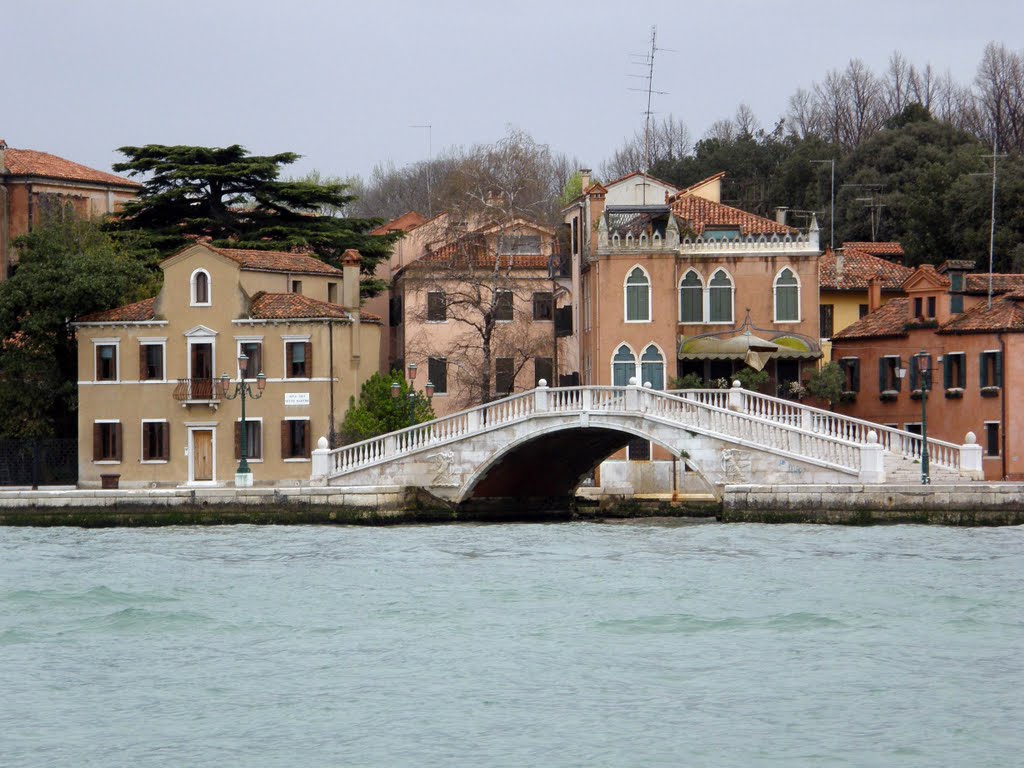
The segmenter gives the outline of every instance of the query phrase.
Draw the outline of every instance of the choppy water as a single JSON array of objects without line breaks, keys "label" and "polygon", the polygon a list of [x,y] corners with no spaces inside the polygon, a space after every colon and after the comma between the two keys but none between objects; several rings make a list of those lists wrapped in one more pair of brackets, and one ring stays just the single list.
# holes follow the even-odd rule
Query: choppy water
[{"label": "choppy water", "polygon": [[562,524],[375,528],[287,527],[162,528],[146,530],[0,529],[0,766],[1006,766],[1024,763],[1024,529],[870,528]]}]

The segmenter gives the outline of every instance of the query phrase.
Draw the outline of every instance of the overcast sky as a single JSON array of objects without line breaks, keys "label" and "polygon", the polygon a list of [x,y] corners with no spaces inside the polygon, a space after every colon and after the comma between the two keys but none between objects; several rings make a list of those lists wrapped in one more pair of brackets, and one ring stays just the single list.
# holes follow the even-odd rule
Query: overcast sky
[{"label": "overcast sky", "polygon": [[[495,142],[511,124],[595,169],[641,124],[647,96],[628,89],[644,85],[630,54],[647,54],[652,24],[657,26],[658,46],[654,70],[655,111],[682,119],[696,139],[716,120],[732,116],[741,101],[750,105],[766,127],[784,114],[789,96],[857,56],[880,74],[892,50],[899,49],[911,63],[949,70],[959,82],[971,81],[987,41],[996,40],[1015,50],[1024,49],[1024,4],[1017,0],[875,0],[799,2],[762,0],[526,2],[247,0],[7,0],[0,16],[4,76],[0,112],[0,135],[13,147],[44,150],[106,171],[118,158],[118,146],[156,143],[222,146],[238,142],[257,154],[294,150],[302,155],[296,174],[315,168],[328,175],[368,174],[376,163],[410,164],[447,146]],[[431,132],[409,126],[432,124]]]}]

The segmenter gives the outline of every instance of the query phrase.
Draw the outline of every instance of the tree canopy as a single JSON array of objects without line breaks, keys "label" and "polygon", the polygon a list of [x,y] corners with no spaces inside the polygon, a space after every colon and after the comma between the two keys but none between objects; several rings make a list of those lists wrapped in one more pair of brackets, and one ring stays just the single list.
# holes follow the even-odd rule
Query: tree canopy
[{"label": "tree canopy", "polygon": [[373,276],[376,266],[389,252],[395,235],[377,236],[368,234],[381,220],[334,215],[347,209],[354,199],[345,183],[307,179],[282,180],[281,169],[295,162],[300,156],[290,151],[268,156],[254,156],[238,144],[223,148],[153,145],[138,147],[128,146],[118,149],[128,160],[113,165],[115,170],[144,178],[142,191],[137,199],[126,204],[120,215],[109,222],[108,227],[114,233],[136,233],[136,246],[152,263],[197,238],[208,239],[213,246],[270,250],[304,250],[339,268],[341,256],[349,248],[358,249],[362,256],[362,292],[366,296],[378,294],[386,285]]},{"label": "tree canopy", "polygon": [[146,282],[146,270],[92,222],[78,220],[70,215],[53,217],[17,241],[20,262],[14,276],[0,285],[0,433],[9,436],[74,436],[77,419],[77,351],[72,321],[79,316],[115,307],[153,292]]},{"label": "tree canopy", "polygon": [[[358,403],[352,397],[341,427],[341,438],[346,443],[356,442],[410,426],[410,414],[409,410],[410,394],[413,395],[413,418],[416,423],[432,420],[434,415],[431,405],[424,395],[411,389],[400,371],[392,371],[387,377],[375,372],[362,386]],[[399,384],[399,394],[397,398],[391,394],[393,382]]]}]

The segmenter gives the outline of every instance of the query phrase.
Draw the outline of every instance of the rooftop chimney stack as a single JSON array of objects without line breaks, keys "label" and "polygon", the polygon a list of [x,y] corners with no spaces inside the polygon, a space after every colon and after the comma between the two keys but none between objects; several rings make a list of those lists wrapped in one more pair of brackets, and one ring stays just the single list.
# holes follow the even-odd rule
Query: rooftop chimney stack
[{"label": "rooftop chimney stack", "polygon": [[780,225],[786,226],[788,207],[784,206],[780,206],[776,208],[776,223]]},{"label": "rooftop chimney stack", "polygon": [[590,179],[591,169],[580,169],[581,183],[581,192],[585,193],[587,189],[590,185]]}]

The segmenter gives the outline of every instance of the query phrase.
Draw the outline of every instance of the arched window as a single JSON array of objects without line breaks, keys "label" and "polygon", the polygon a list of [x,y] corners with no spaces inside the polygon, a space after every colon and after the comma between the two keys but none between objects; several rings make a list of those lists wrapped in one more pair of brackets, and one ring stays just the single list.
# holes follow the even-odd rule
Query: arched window
[{"label": "arched window", "polygon": [[652,389],[663,390],[665,385],[665,368],[664,357],[661,352],[653,343],[646,347],[641,357],[641,384],[650,382]]},{"label": "arched window", "polygon": [[193,272],[191,278],[191,305],[211,305],[210,290],[210,278],[209,273],[202,269],[198,269]]},{"label": "arched window", "polygon": [[775,322],[794,322],[799,321],[799,285],[796,275],[788,268],[784,268],[777,275],[774,286]]},{"label": "arched window", "polygon": [[704,319],[703,302],[703,283],[698,273],[691,269],[686,274],[680,282],[679,289],[679,317],[681,323],[702,323]]},{"label": "arched window", "polygon": [[723,270],[717,270],[709,283],[709,319],[712,323],[733,321],[733,284],[728,274]]},{"label": "arched window", "polygon": [[625,310],[626,322],[650,322],[651,317],[650,308],[650,282],[647,275],[641,267],[635,267],[628,275],[625,286]]},{"label": "arched window", "polygon": [[617,350],[613,358],[612,365],[612,380],[613,386],[625,386],[629,383],[629,379],[636,376],[636,359],[635,355],[628,345],[622,344]]}]

